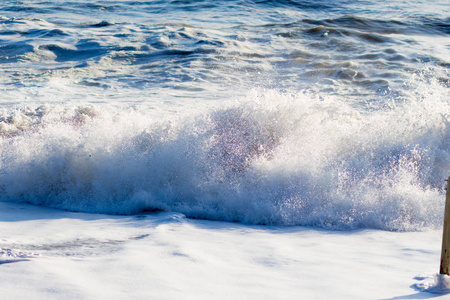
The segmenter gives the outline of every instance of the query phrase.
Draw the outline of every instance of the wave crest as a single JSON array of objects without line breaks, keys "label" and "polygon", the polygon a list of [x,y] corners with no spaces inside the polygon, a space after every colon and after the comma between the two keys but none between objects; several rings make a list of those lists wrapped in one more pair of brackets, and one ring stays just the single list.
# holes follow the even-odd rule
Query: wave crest
[{"label": "wave crest", "polygon": [[[449,130],[448,101],[437,97],[423,99],[422,95],[415,100],[363,114],[343,101],[331,98],[323,99],[306,94],[286,94],[268,90],[251,93],[242,101],[193,116],[187,116],[168,122],[151,121],[142,113],[117,109],[108,111],[95,107],[80,107],[72,109],[52,107],[10,112],[1,118],[0,188],[2,201],[22,201],[64,209],[100,213],[127,214],[156,209],[178,211],[190,217],[263,224],[316,226],[336,229],[375,228],[390,230],[416,230],[439,225],[442,209],[443,181],[450,167]],[[20,115],[24,123],[12,121]]]}]

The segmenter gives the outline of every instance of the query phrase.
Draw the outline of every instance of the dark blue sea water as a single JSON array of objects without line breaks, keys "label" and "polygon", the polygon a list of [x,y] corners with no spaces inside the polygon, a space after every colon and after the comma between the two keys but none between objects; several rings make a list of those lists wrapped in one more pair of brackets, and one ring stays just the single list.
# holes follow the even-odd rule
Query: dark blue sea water
[{"label": "dark blue sea water", "polygon": [[26,202],[69,210],[118,214],[128,214],[157,209],[181,212],[189,217],[242,222],[253,224],[303,225],[340,229],[377,228],[392,230],[417,230],[440,225],[443,207],[444,181],[450,174],[450,5],[447,0],[410,2],[402,1],[139,1],[118,0],[66,1],[11,0],[0,3],[0,201]]}]

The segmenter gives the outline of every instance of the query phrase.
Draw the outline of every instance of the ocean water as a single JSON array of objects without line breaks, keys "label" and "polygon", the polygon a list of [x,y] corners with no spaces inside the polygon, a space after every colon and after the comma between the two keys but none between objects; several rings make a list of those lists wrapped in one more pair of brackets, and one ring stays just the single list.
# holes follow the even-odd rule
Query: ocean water
[{"label": "ocean water", "polygon": [[386,230],[421,230],[442,225],[445,180],[450,174],[450,8],[447,0],[409,2],[405,1],[287,1],[180,1],[83,0],[79,1],[5,0],[0,5],[0,201],[24,202],[66,210],[92,213],[131,214],[160,210],[179,212],[188,217],[258,224],[313,226],[334,229],[376,228]]}]

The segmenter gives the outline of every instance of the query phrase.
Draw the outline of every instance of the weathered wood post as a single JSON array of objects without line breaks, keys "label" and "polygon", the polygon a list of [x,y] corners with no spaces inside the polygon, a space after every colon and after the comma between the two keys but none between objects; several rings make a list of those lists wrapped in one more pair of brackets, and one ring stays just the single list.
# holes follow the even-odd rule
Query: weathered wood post
[{"label": "weathered wood post", "polygon": [[446,196],[445,209],[444,217],[443,234],[441,254],[440,274],[444,274],[449,275],[450,259],[450,176],[447,180]]}]

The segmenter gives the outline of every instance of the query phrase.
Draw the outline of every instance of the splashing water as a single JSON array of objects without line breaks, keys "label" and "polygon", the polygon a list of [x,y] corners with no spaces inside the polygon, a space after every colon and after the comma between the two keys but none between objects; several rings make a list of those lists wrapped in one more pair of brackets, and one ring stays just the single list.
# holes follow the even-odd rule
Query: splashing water
[{"label": "splashing water", "polygon": [[447,175],[450,160],[448,100],[439,91],[439,85],[410,92],[417,95],[409,100],[362,112],[340,99],[319,97],[306,93],[287,94],[271,90],[254,91],[244,98],[224,106],[169,121],[149,120],[146,115],[132,110],[108,110],[93,106],[76,107],[72,109],[54,106],[8,111],[2,116],[0,180],[1,200],[20,201],[78,211],[120,214],[127,214],[156,209],[179,211],[190,217],[243,222],[255,224],[303,225],[340,229],[367,227],[391,230],[416,230],[439,225],[442,209],[443,179]]}]

